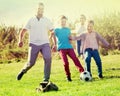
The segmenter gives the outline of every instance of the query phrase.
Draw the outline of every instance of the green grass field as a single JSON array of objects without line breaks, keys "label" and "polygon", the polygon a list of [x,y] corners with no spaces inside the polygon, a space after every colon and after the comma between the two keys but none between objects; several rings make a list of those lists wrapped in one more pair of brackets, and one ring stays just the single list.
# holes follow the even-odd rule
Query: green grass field
[{"label": "green grass field", "polygon": [[[38,58],[38,59],[35,66],[26,74],[23,77],[21,81],[17,81],[16,78],[17,75],[20,70],[23,66],[25,62],[26,61],[22,61],[18,63],[14,62],[10,64],[1,64],[0,67],[0,96],[120,96],[120,55],[112,55],[108,56],[102,57],[103,67],[103,74],[105,78],[101,80],[97,78],[97,69],[95,64],[93,60],[92,61],[92,65],[93,81],[91,82],[84,82],[79,79],[79,76],[80,74],[76,68],[71,60],[69,60],[72,77],[73,82],[68,82],[66,81],[66,77],[64,73],[62,61],[57,59],[53,58],[52,66],[51,79],[52,82],[58,85],[59,89],[59,91],[52,91],[44,93],[39,92],[38,94],[35,89],[39,84],[42,81],[43,77],[43,69],[44,63],[43,65],[43,60]],[[84,65],[82,60],[80,59],[82,64]]]}]

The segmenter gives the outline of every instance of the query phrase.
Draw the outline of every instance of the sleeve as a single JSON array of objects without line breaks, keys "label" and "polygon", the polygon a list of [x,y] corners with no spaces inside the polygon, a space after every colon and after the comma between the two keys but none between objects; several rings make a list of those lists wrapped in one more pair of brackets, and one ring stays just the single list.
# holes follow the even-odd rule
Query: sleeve
[{"label": "sleeve", "polygon": [[108,47],[109,45],[109,44],[101,35],[96,32],[97,36],[97,38],[104,46]]},{"label": "sleeve", "polygon": [[31,18],[24,27],[24,29],[30,30],[31,26]]},{"label": "sleeve", "polygon": [[48,26],[47,24],[48,30],[53,30],[54,29],[53,24],[48,18]]}]

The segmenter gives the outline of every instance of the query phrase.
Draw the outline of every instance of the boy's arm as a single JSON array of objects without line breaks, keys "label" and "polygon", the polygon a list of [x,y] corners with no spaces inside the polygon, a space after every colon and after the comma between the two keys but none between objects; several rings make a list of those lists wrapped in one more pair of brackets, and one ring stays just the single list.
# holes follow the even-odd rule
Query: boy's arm
[{"label": "boy's arm", "polygon": [[71,36],[70,34],[69,39],[72,40],[81,40],[83,36],[81,33],[79,36]]},{"label": "boy's arm", "polygon": [[19,35],[19,39],[18,46],[21,47],[23,46],[23,42],[24,34],[26,33],[27,29],[22,29],[22,30]]},{"label": "boy's arm", "polygon": [[97,35],[98,40],[100,40],[100,41],[105,47],[109,47],[110,45],[100,34],[96,33]]}]

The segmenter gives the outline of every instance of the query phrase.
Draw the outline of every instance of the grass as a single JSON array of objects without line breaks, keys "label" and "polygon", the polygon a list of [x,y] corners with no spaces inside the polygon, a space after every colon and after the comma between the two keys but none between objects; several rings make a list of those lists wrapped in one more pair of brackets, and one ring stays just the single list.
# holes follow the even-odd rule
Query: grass
[{"label": "grass", "polygon": [[[63,66],[61,60],[53,58],[52,68],[51,77],[51,81],[58,85],[59,89],[59,91],[54,91],[43,93],[37,93],[35,89],[37,87],[38,87],[43,78],[43,68],[44,66],[43,61],[42,59],[38,59],[35,66],[30,70],[29,70],[27,74],[24,75],[21,81],[17,81],[16,78],[17,75],[20,70],[23,66],[25,62],[26,61],[17,62],[19,63],[14,62],[9,64],[0,64],[0,96],[120,96],[120,59],[119,61],[120,55],[110,55],[108,56],[102,57],[103,67],[103,71],[105,78],[101,80],[97,78],[97,69],[95,64],[93,60],[92,61],[92,65],[93,81],[91,82],[84,82],[79,79],[79,76],[80,74],[76,68],[71,60],[69,60],[70,62],[70,66],[72,77],[73,82],[68,82],[66,81],[66,77],[64,73]],[[83,62],[80,58],[82,65],[83,63]]]}]

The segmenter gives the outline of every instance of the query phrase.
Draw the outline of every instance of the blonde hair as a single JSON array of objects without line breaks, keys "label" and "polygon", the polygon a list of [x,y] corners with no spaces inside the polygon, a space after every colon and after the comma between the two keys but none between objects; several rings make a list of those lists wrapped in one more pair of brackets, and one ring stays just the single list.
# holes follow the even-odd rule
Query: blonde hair
[{"label": "blonde hair", "polygon": [[94,21],[92,20],[90,20],[87,22],[94,25]]}]

